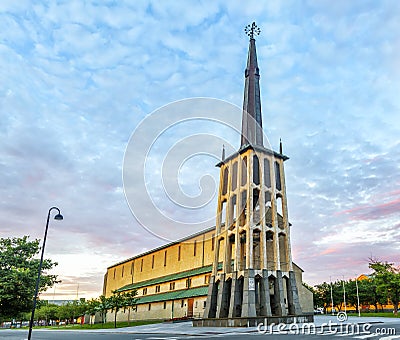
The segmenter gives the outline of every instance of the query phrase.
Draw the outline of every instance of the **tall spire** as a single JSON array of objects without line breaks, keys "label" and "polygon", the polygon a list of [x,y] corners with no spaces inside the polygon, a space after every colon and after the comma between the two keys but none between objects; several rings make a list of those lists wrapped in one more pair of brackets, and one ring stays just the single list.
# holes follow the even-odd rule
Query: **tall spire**
[{"label": "tall spire", "polygon": [[260,34],[260,30],[256,25],[254,21],[251,25],[247,25],[245,29],[246,34],[250,37],[248,54],[247,65],[245,72],[245,84],[243,106],[243,108],[241,142],[241,147],[248,144],[263,146],[263,136],[262,125],[261,106],[260,93],[259,78],[260,78],[257,60],[255,41],[254,36]]}]

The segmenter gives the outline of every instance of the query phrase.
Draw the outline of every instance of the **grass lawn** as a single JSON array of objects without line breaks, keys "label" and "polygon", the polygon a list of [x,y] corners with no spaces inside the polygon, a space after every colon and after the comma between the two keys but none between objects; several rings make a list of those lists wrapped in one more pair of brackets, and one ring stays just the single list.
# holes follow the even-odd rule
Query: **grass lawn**
[{"label": "grass lawn", "polygon": [[[400,318],[400,311],[398,315],[395,315],[391,312],[377,312],[379,313],[371,312],[361,312],[361,317],[383,317],[396,318]],[[350,317],[358,317],[358,313],[352,312],[347,312],[347,315]],[[325,314],[321,314],[324,315],[332,315],[329,313]],[[318,314],[314,316],[319,316],[319,314]]]},{"label": "grass lawn", "polygon": [[[86,330],[97,329],[105,329],[114,328],[114,322],[109,322],[102,324],[103,323],[92,324],[94,325],[86,324],[82,325],[78,324],[71,325],[73,324],[58,326],[49,326],[43,327],[39,326],[35,326],[34,329],[46,328],[51,329],[61,329],[59,330],[68,329],[74,329],[78,330],[82,329],[83,330],[88,329]],[[140,321],[132,321],[129,323],[129,327],[139,326],[144,325],[159,323],[164,322],[161,320],[142,320]],[[117,322],[117,328],[128,327],[128,323],[127,321],[125,322]],[[27,329],[29,327],[22,327],[23,329]]]},{"label": "grass lawn", "polygon": [[[103,329],[114,328],[114,322],[109,322],[102,324],[103,323],[92,324],[94,325],[86,324],[82,325],[78,324],[73,325],[53,326],[47,328],[56,329],[90,329]],[[163,320],[143,320],[139,321],[132,321],[129,323],[129,327],[159,323],[163,322],[161,321]],[[127,321],[125,322],[117,322],[117,328],[128,327],[128,323]]]}]

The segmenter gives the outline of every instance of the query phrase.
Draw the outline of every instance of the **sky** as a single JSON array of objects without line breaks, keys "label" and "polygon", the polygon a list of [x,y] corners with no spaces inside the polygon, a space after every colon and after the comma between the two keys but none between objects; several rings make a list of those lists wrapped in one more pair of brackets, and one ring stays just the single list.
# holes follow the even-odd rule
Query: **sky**
[{"label": "sky", "polygon": [[[262,31],[256,42],[261,78],[261,93],[264,131],[273,149],[278,150],[281,137],[284,153],[290,157],[285,166],[293,259],[304,271],[303,280],[312,285],[325,281],[352,278],[368,271],[368,259],[372,257],[400,264],[400,36],[400,1],[339,0],[335,1],[203,1],[57,1],[1,0],[0,10],[0,237],[19,237],[25,235],[42,239],[48,210],[53,206],[60,207],[64,221],[51,220],[45,254],[59,264],[54,270],[62,282],[42,296],[57,299],[97,296],[101,294],[104,275],[108,266],[166,243],[175,237],[174,222],[213,226],[219,175],[215,167],[222,144],[228,145],[227,153],[239,148],[239,137],[222,123],[226,118],[240,124],[240,115],[227,112],[241,106],[248,44],[243,28],[254,20]],[[123,156],[131,149],[140,151],[143,163],[140,176],[127,179],[135,196],[125,195],[127,163]],[[196,110],[204,101],[189,98],[204,98],[210,112],[223,101],[218,121],[200,119]],[[173,112],[180,104],[187,104],[189,121]],[[138,210],[135,204],[141,197],[152,200]],[[141,149],[134,141],[139,136],[141,140],[148,149]],[[191,203],[181,203],[179,194]],[[146,217],[145,223],[138,214]]]}]

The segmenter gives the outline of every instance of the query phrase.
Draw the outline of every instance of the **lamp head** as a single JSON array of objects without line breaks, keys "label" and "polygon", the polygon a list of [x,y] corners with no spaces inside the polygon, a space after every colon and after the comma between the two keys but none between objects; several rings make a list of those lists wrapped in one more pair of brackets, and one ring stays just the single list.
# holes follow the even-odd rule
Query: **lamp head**
[{"label": "lamp head", "polygon": [[63,216],[59,213],[56,215],[55,215],[54,219],[57,220],[63,220]]}]

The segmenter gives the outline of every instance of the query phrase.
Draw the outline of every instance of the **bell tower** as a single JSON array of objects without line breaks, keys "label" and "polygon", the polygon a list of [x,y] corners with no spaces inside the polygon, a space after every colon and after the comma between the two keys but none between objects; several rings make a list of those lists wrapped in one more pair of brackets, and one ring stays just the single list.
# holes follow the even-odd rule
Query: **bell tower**
[{"label": "bell tower", "polygon": [[227,157],[223,154],[223,159],[216,165],[221,168],[217,211],[213,269],[209,284],[204,319],[224,319],[233,320],[225,325],[232,325],[234,319],[253,320],[277,316],[282,322],[292,316],[302,315],[291,254],[290,235],[290,225],[288,217],[284,168],[284,162],[289,158],[282,153],[282,144],[278,153],[264,146],[259,82],[260,76],[257,60],[255,38],[261,31],[254,23],[247,26],[245,31],[250,38],[245,79],[241,139],[241,145],[238,151]]}]

